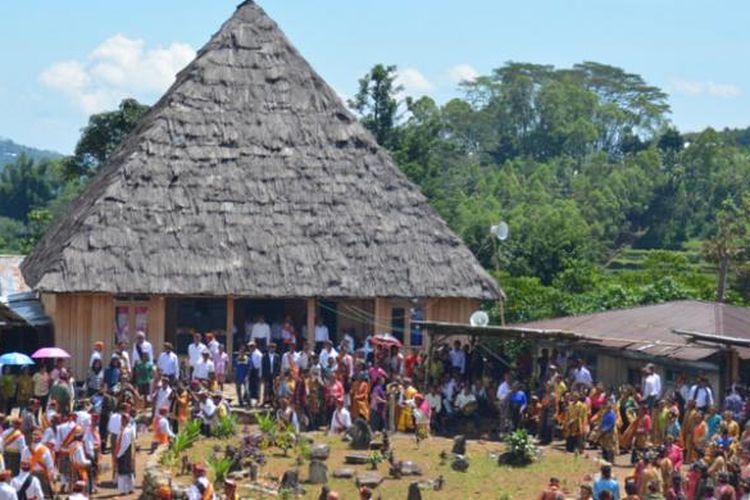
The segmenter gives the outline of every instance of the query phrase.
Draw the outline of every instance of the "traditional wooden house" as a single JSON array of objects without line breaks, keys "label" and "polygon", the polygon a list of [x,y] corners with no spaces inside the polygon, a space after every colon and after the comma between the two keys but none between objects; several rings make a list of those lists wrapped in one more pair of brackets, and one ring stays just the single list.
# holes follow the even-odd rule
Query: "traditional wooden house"
[{"label": "traditional wooden house", "polygon": [[28,284],[40,294],[47,314],[53,319],[55,343],[77,354],[73,360],[76,372],[83,373],[93,341],[128,337],[142,329],[159,350],[165,340],[184,347],[191,331],[223,330],[231,352],[235,330],[241,338],[245,324],[257,312],[274,321],[287,315],[311,332],[315,316],[322,315],[333,332],[351,330],[360,337],[370,331],[407,331],[413,308],[422,319],[466,322],[481,300],[499,300],[502,291],[420,193],[284,36],[275,23],[255,3],[248,1],[222,26],[96,175],[92,182],[25,260],[21,268]]}]

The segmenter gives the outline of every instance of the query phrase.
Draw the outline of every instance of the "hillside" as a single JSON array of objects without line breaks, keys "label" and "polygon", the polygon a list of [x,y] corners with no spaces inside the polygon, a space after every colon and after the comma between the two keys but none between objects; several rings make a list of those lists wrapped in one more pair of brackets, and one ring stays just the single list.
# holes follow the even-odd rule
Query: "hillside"
[{"label": "hillside", "polygon": [[17,157],[23,154],[36,161],[44,159],[54,159],[62,156],[61,154],[53,151],[43,150],[18,144],[11,140],[4,138],[0,138],[0,169],[1,167],[16,160]]}]

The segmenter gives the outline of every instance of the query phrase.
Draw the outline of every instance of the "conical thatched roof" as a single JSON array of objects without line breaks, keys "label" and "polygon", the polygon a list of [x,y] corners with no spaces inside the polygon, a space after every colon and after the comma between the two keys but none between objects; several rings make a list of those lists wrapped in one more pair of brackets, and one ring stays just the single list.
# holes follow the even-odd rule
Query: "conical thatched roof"
[{"label": "conical thatched roof", "polygon": [[317,75],[263,10],[249,0],[224,24],[116,152],[66,214],[45,236],[22,265],[28,284],[40,291],[226,295],[276,297],[449,297],[498,298],[500,290],[459,239],[433,211],[417,188],[399,171],[389,156],[347,110],[333,90]]}]

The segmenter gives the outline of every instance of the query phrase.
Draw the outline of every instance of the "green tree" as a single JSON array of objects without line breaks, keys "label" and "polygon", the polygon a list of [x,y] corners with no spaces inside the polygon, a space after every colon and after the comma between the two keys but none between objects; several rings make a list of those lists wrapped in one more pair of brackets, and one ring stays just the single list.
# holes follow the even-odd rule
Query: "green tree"
[{"label": "green tree", "polygon": [[20,221],[25,224],[28,220],[28,215],[31,210],[43,207],[57,195],[62,184],[56,174],[54,166],[54,160],[44,160],[36,163],[22,154],[16,161],[5,166],[0,173],[0,216]]},{"label": "green tree", "polygon": [[76,145],[73,156],[64,159],[64,172],[66,180],[74,180],[91,177],[96,171],[116,149],[125,138],[135,127],[140,119],[150,108],[131,98],[122,100],[117,110],[95,114],[90,117],[87,125],[83,128],[81,137]]},{"label": "green tree", "polygon": [[746,196],[744,210],[736,206],[732,200],[726,200],[717,216],[717,224],[715,232],[711,238],[704,243],[704,254],[710,260],[717,263],[719,268],[717,285],[716,298],[718,302],[724,302],[726,291],[727,279],[731,265],[737,261],[746,258],[748,246],[750,197]]},{"label": "green tree", "polygon": [[398,106],[397,94],[404,89],[395,83],[397,75],[397,67],[393,65],[389,66],[377,64],[364,76],[359,81],[359,89],[354,98],[349,100],[348,104],[360,117],[362,124],[372,132],[378,143],[388,148],[392,148],[397,144],[396,129]]}]

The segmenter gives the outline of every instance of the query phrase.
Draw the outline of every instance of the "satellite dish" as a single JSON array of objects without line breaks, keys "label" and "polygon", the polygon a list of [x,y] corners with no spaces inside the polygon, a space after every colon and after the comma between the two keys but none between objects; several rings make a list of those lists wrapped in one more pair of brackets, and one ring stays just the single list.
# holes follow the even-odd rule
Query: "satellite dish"
[{"label": "satellite dish", "polygon": [[509,225],[505,222],[501,222],[496,225],[492,225],[490,230],[491,234],[495,235],[500,241],[504,241],[508,238],[509,230]]},{"label": "satellite dish", "polygon": [[470,317],[470,325],[476,327],[480,327],[487,326],[489,322],[489,317],[486,312],[481,310],[476,310]]}]

